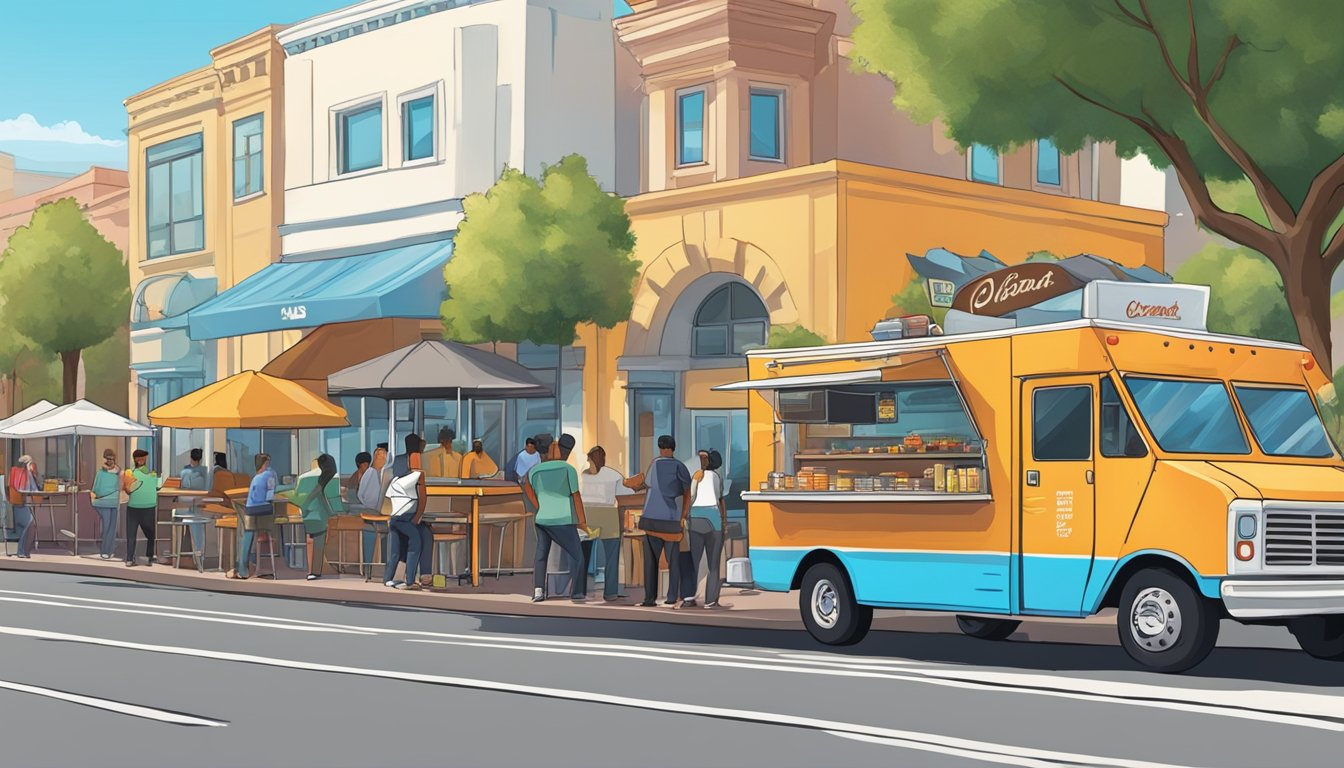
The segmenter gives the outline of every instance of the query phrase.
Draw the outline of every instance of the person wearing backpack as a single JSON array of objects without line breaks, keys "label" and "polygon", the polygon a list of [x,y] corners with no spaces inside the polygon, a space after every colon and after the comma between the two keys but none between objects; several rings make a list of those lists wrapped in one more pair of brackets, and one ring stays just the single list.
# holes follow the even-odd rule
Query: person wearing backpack
[{"label": "person wearing backpack", "polygon": [[645,533],[644,566],[645,586],[642,607],[655,607],[658,590],[659,558],[665,555],[669,571],[669,584],[666,605],[676,605],[681,580],[679,551],[686,521],[690,513],[691,478],[688,468],[674,457],[676,444],[671,435],[661,435],[657,442],[660,455],[652,461],[647,471],[625,480],[624,485],[633,490],[648,490],[639,526]]}]

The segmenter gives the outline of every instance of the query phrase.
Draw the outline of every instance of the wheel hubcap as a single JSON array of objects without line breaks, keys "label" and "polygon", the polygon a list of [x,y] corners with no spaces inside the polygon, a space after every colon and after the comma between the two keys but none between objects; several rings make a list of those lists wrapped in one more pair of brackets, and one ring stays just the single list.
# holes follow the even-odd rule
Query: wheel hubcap
[{"label": "wheel hubcap", "polygon": [[1154,652],[1169,650],[1179,639],[1182,626],[1182,618],[1178,604],[1170,593],[1160,588],[1148,588],[1139,593],[1132,604],[1130,614],[1130,625],[1132,636],[1141,648]]},{"label": "wheel hubcap", "polygon": [[813,618],[818,625],[827,629],[833,628],[839,620],[839,609],[837,592],[833,583],[823,578],[813,588],[811,602]]}]

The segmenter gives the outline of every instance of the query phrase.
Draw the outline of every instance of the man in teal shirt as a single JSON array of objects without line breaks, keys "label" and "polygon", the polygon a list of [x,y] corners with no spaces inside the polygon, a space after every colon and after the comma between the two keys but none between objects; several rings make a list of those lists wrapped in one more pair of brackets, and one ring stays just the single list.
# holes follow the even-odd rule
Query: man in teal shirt
[{"label": "man in teal shirt", "polygon": [[586,580],[577,572],[584,562],[578,529],[587,530],[577,471],[567,461],[577,442],[570,434],[563,434],[553,443],[549,434],[536,436],[537,452],[548,459],[529,470],[523,481],[524,494],[537,512],[535,520],[537,546],[534,567],[534,588],[533,603],[545,600],[545,582],[548,559],[552,542],[560,546],[571,560],[571,600],[582,603],[586,598]]},{"label": "man in teal shirt", "polygon": [[125,566],[130,567],[136,565],[135,551],[137,540],[137,528],[145,534],[147,564],[151,566],[155,562],[156,528],[156,513],[159,490],[165,481],[147,467],[147,450],[135,450],[133,454],[134,468],[127,473],[126,488],[129,495],[125,524],[126,552]]}]

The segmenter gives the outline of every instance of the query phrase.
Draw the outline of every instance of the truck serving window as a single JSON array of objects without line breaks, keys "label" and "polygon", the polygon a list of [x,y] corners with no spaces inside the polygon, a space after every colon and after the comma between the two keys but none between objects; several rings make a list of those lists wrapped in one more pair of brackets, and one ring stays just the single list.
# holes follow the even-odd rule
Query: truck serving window
[{"label": "truck serving window", "polygon": [[1157,442],[1164,451],[1175,453],[1222,454],[1248,454],[1250,449],[1236,416],[1225,383],[1217,381],[1168,380],[1127,376],[1124,381],[1140,412]]},{"label": "truck serving window", "polygon": [[1320,458],[1331,457],[1334,453],[1318,414],[1311,402],[1309,394],[1306,390],[1234,385],[1234,390],[1260,447],[1267,455]]}]

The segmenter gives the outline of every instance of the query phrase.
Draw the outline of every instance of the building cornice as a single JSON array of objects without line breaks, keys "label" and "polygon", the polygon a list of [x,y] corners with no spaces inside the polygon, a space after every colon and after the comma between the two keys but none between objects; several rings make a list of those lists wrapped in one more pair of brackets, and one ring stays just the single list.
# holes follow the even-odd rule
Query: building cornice
[{"label": "building cornice", "polygon": [[366,0],[360,3],[302,21],[290,26],[276,37],[288,55],[293,55],[379,29],[415,20],[428,15],[495,0]]}]

